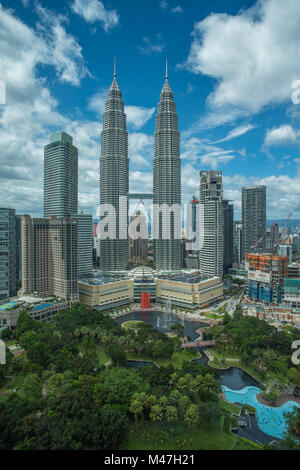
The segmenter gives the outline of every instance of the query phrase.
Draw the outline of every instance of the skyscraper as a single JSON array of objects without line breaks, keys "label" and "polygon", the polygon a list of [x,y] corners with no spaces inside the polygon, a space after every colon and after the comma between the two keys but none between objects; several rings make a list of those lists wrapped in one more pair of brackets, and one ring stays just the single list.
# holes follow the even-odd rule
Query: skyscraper
[{"label": "skyscraper", "polygon": [[252,246],[255,246],[258,242],[257,248],[264,248],[264,242],[258,243],[260,239],[266,232],[266,186],[253,186],[242,188],[242,214],[243,236],[243,246],[242,257],[244,261],[247,253],[252,251]]},{"label": "skyscraper", "polygon": [[54,216],[61,217],[69,216],[78,212],[78,149],[74,146],[72,137],[64,132],[59,132],[51,136],[50,144],[46,145],[44,149],[44,217]]},{"label": "skyscraper", "polygon": [[[163,205],[167,208],[171,209],[169,214],[162,212],[154,211],[153,231],[154,237],[154,262],[156,269],[163,270],[179,270],[181,267],[181,212],[178,208],[181,204],[181,172],[180,149],[180,134],[178,130],[178,120],[173,93],[168,81],[168,75],[166,70],[166,80],[160,95],[160,101],[158,105],[158,112],[156,118],[156,128],[154,136],[153,184],[153,194],[154,208]],[[169,224],[169,235],[163,227]]]},{"label": "skyscraper", "polygon": [[4,299],[16,295],[16,218],[15,209],[7,208],[0,208],[0,299]]},{"label": "skyscraper", "polygon": [[200,203],[203,204],[204,214],[200,230],[202,231],[203,245],[200,251],[200,270],[202,274],[211,277],[217,276],[223,278],[224,236],[223,232],[224,228],[224,219],[222,201],[223,193],[222,176],[222,172],[218,171],[200,171]]},{"label": "skyscraper", "polygon": [[[115,209],[116,214],[115,221],[115,239],[100,239],[100,266],[103,271],[114,271],[125,270],[128,265],[128,203],[129,179],[128,138],[128,134],[126,128],[126,115],[124,111],[124,104],[122,100],[122,95],[116,79],[116,72],[114,72],[114,77],[108,93],[103,120],[103,128],[101,136],[100,181],[100,204],[111,204]],[[101,219],[104,219],[103,213]],[[119,230],[121,225],[123,229]]]},{"label": "skyscraper", "polygon": [[224,272],[227,273],[228,269],[232,267],[234,252],[233,228],[234,222],[233,220],[234,216],[234,207],[231,203],[230,205],[228,200],[223,200],[222,203],[223,207],[224,229],[224,252],[223,257],[224,255]]}]

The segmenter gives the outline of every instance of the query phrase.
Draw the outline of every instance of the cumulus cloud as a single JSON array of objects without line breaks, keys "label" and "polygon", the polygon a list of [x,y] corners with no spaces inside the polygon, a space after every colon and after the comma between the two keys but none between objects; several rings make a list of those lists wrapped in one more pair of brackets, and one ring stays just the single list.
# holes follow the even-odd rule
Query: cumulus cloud
[{"label": "cumulus cloud", "polygon": [[88,103],[88,107],[91,111],[95,112],[95,114],[102,117],[103,114],[105,110],[105,104],[107,97],[108,90],[109,89],[105,88],[98,93],[89,98]]},{"label": "cumulus cloud", "polygon": [[[60,57],[55,62],[54,51],[62,50],[58,44],[60,36],[52,33],[52,28],[63,29],[61,17],[55,23],[49,11],[49,32],[45,33],[43,25],[45,10],[39,8],[40,20],[40,26],[35,30],[27,26],[15,16],[12,11],[0,8],[0,61],[1,79],[6,82],[7,100],[6,106],[0,106],[1,175],[1,202],[3,206],[15,207],[18,213],[28,212],[36,216],[42,216],[43,190],[43,148],[49,141],[51,134],[59,130],[65,130],[74,136],[74,144],[79,147],[80,157],[80,176],[79,183],[80,191],[86,192],[91,191],[91,184],[87,182],[86,173],[91,165],[90,159],[94,161],[94,172],[98,168],[97,159],[99,155],[99,143],[95,141],[99,136],[101,129],[100,123],[72,121],[57,110],[58,103],[47,86],[46,80],[37,74],[37,67],[40,63],[52,66],[57,73],[57,78],[63,82],[67,79]],[[66,51],[70,51],[70,45],[76,44],[66,32],[64,36]],[[83,65],[83,59],[77,54],[74,59]],[[69,54],[65,67],[71,66],[71,55]],[[95,183],[95,195],[97,200],[98,184]],[[76,66],[70,68],[76,76]],[[73,84],[74,77],[69,83]]]},{"label": "cumulus cloud", "polygon": [[40,21],[37,26],[38,31],[42,36],[40,61],[55,67],[58,77],[63,82],[78,86],[83,78],[90,73],[85,65],[81,47],[73,36],[67,33],[62,24],[68,19],[61,15],[57,15],[49,10],[37,5],[37,11],[40,17]]},{"label": "cumulus cloud", "polygon": [[290,0],[286,2],[279,0],[260,1],[253,7],[247,10],[243,10],[236,15],[222,14],[212,14],[194,25],[193,38],[188,58],[184,66],[194,73],[207,75],[217,80],[216,87],[209,97],[209,104],[214,107],[233,106],[250,113],[256,113],[269,104],[286,102],[291,99],[292,89],[292,82],[300,77],[300,63],[299,59],[300,41],[299,31],[300,27],[300,4],[298,0]]},{"label": "cumulus cloud", "polygon": [[294,145],[299,143],[300,132],[293,129],[291,125],[282,125],[281,127],[275,128],[271,130],[267,130],[266,136],[264,142],[265,146],[271,146]]},{"label": "cumulus cloud", "polygon": [[119,16],[116,10],[110,10],[106,9],[102,1],[96,0],[75,0],[71,7],[74,12],[84,18],[85,22],[92,23],[100,22],[103,28],[106,32],[117,25],[119,21]]},{"label": "cumulus cloud", "polygon": [[129,133],[128,142],[128,147],[130,162],[134,164],[135,167],[146,168],[152,166],[153,146],[153,136],[142,133],[132,132],[134,133]]},{"label": "cumulus cloud", "polygon": [[155,107],[151,108],[140,107],[136,106],[132,106],[128,105],[130,106],[125,106],[125,111],[127,118],[127,123],[136,129],[139,129],[144,126],[147,121],[153,116],[155,109]]}]

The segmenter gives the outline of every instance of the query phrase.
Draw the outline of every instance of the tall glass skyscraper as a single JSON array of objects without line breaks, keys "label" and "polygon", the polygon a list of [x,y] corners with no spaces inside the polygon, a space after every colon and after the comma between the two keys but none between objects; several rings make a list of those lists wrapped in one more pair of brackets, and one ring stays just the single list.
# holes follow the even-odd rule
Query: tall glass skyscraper
[{"label": "tall glass skyscraper", "polygon": [[[154,205],[166,205],[171,209],[172,204],[181,205],[181,172],[180,149],[180,134],[178,130],[178,120],[173,93],[168,81],[168,75],[166,70],[166,80],[160,95],[160,101],[158,105],[158,112],[156,116],[156,128],[154,136],[153,184],[153,199]],[[159,270],[181,270],[181,212],[177,210],[171,210],[169,214],[161,212],[154,214],[153,228],[154,242],[154,260],[155,268]],[[164,223],[167,224],[167,217],[169,222],[170,236],[163,233]]]},{"label": "tall glass skyscraper", "polygon": [[[104,271],[114,271],[125,270],[128,265],[128,203],[129,181],[128,137],[126,126],[126,115],[124,111],[124,105],[121,92],[116,79],[116,73],[114,73],[114,78],[108,93],[103,120],[103,128],[101,136],[100,181],[100,205],[109,204],[113,206],[116,212],[115,223],[115,239],[100,239],[100,268]],[[102,214],[101,220],[107,216]],[[119,230],[121,225],[124,230]],[[119,198],[123,196],[121,203]]]},{"label": "tall glass skyscraper", "polygon": [[252,247],[257,245],[257,249],[264,250],[264,239],[261,243],[257,243],[266,231],[266,186],[251,186],[242,188],[242,208],[243,242],[243,248],[242,257],[245,261],[246,254],[252,251]]},{"label": "tall glass skyscraper", "polygon": [[64,132],[59,132],[51,136],[50,144],[46,145],[44,149],[44,217],[54,216],[59,217],[65,217],[78,212],[78,149],[74,146],[72,137]]}]

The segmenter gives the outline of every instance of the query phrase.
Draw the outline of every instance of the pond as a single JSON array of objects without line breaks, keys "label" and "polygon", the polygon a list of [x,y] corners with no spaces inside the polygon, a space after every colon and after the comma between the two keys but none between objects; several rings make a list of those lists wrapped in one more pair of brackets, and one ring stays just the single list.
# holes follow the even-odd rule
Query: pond
[{"label": "pond", "polygon": [[[148,312],[138,311],[121,316],[115,320],[119,325],[127,321],[138,320],[152,325],[152,326],[160,331],[167,333],[172,331],[171,326],[179,322],[184,325],[184,334],[194,340],[199,336],[195,331],[208,325],[200,321],[184,321],[179,319],[174,315],[166,312],[152,311]],[[242,370],[235,367],[231,367],[228,369],[220,371],[220,384],[235,389],[241,389],[247,386],[259,386],[258,382]],[[127,361],[127,367],[134,368],[138,368],[144,365],[149,365],[149,362],[141,361]],[[208,358],[205,353],[201,348],[196,348],[201,352],[202,356],[200,359],[195,359],[195,361],[206,366],[208,363]]]}]

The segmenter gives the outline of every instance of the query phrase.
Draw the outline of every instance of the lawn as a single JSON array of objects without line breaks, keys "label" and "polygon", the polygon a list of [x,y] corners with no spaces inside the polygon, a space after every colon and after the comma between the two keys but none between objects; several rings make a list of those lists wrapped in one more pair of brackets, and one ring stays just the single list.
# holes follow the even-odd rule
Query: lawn
[{"label": "lawn", "polygon": [[25,378],[23,375],[19,374],[15,376],[8,381],[0,390],[0,403],[2,403],[6,401],[9,397],[11,393],[15,390],[19,391],[20,387],[23,385]]},{"label": "lawn", "polygon": [[96,348],[96,352],[98,359],[98,365],[104,365],[109,361],[109,357],[106,354],[103,347],[99,345],[97,345]]},{"label": "lawn", "polygon": [[194,354],[186,348],[177,352],[173,353],[171,357],[167,358],[158,358],[154,359],[153,357],[148,356],[144,354],[137,356],[136,354],[130,353],[127,354],[127,360],[139,360],[150,361],[154,362],[159,366],[168,366],[170,363],[171,365],[181,367],[184,362],[187,362],[201,357],[201,353],[197,350],[197,354]]},{"label": "lawn", "polygon": [[228,402],[221,398],[219,398],[219,403],[221,410],[230,412],[231,413],[239,414],[241,409],[239,406],[233,404]]},{"label": "lawn", "polygon": [[170,434],[168,430],[168,426],[160,425],[157,426],[150,422],[146,422],[142,427],[140,424],[136,430],[133,424],[128,435],[128,440],[120,448],[120,450],[177,450],[181,449],[186,450],[223,450],[232,449],[236,440],[234,436],[223,432],[223,418],[217,423],[211,424],[207,426],[201,426],[195,430],[191,431],[187,430],[183,425],[174,424],[174,433]]},{"label": "lawn", "polygon": [[220,315],[216,314],[210,313],[205,313],[203,314],[207,317],[205,318],[216,319],[222,319],[224,316],[224,314],[218,314]]},{"label": "lawn", "polygon": [[123,323],[122,324],[121,326],[126,330],[130,329],[134,329],[135,328],[140,324],[145,323],[142,321],[134,320],[136,321],[127,321]]}]

